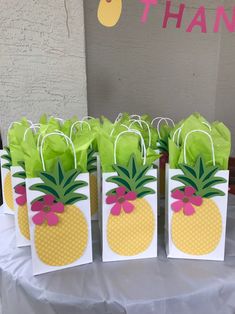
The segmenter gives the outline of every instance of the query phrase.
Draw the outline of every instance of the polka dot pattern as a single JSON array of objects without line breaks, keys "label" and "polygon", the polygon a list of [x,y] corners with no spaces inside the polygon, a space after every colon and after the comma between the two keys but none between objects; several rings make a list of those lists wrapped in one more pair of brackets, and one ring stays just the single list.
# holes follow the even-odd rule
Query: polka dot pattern
[{"label": "polka dot pattern", "polygon": [[146,251],[152,242],[155,229],[155,223],[154,214],[151,207],[148,202],[144,199],[138,199],[131,202],[135,207],[134,211],[128,214],[122,210],[121,214],[118,216],[110,215],[108,219],[107,232],[107,236],[109,245],[112,250],[119,255],[124,256],[133,256],[137,255]]},{"label": "polka dot pattern", "polygon": [[24,206],[19,206],[18,209],[18,223],[21,234],[28,240],[30,240],[29,222],[28,219],[28,211],[26,203]]},{"label": "polka dot pattern", "polygon": [[7,206],[13,211],[14,211],[14,207],[13,192],[12,185],[11,174],[12,173],[8,172],[5,179],[4,188],[4,196]]},{"label": "polka dot pattern", "polygon": [[72,206],[66,206],[64,212],[60,214],[57,214],[59,218],[58,224],[54,226],[50,226],[45,222],[43,225],[35,227],[35,245],[38,256],[41,261],[48,265],[53,266],[64,266],[72,263],[76,261],[83,255],[88,243],[88,227],[86,219],[84,215],[79,208]]},{"label": "polka dot pattern", "polygon": [[94,174],[90,174],[90,200],[91,212],[91,216],[95,215],[98,211],[98,191],[97,182],[97,178]]},{"label": "polka dot pattern", "polygon": [[213,200],[209,199],[203,199],[203,204],[199,207],[195,206],[196,213],[190,216],[184,215],[183,211],[173,214],[172,223],[172,238],[173,242],[178,249],[183,252],[192,255],[205,255],[210,253],[214,251],[217,247],[221,238],[222,230],[222,218],[219,209]]}]

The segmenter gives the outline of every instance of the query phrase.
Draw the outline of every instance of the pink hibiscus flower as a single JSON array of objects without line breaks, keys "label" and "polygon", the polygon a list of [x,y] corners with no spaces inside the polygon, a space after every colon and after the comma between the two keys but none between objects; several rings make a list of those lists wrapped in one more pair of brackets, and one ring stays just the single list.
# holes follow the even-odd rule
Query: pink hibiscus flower
[{"label": "pink hibiscus flower", "polygon": [[120,215],[121,211],[122,207],[125,213],[130,213],[134,210],[134,206],[130,201],[136,200],[137,196],[135,192],[127,192],[126,194],[126,188],[124,187],[118,187],[116,190],[116,194],[114,195],[109,195],[106,200],[106,203],[109,204],[114,204],[114,205],[111,210],[111,214],[116,216]]},{"label": "pink hibiscus flower", "polygon": [[173,191],[171,195],[174,199],[178,199],[176,202],[172,203],[171,207],[174,212],[178,212],[182,210],[183,210],[184,214],[189,216],[194,214],[195,212],[195,207],[193,206],[201,206],[203,201],[202,197],[194,195],[196,191],[193,187],[189,186],[186,186],[184,192],[177,190]]},{"label": "pink hibiscus flower", "polygon": [[62,213],[64,210],[64,205],[60,202],[55,203],[55,197],[52,195],[46,195],[43,197],[43,201],[37,201],[32,204],[31,209],[33,211],[38,211],[38,213],[37,214],[33,216],[32,221],[33,219],[34,224],[38,225],[42,225],[46,220],[48,224],[50,226],[52,226],[58,224],[59,220],[58,215],[57,217],[56,213]]},{"label": "pink hibiscus flower", "polygon": [[19,185],[15,187],[15,191],[17,195],[18,193],[20,196],[16,198],[16,203],[20,206],[21,206],[25,205],[27,201],[26,194],[26,187],[23,185]]}]

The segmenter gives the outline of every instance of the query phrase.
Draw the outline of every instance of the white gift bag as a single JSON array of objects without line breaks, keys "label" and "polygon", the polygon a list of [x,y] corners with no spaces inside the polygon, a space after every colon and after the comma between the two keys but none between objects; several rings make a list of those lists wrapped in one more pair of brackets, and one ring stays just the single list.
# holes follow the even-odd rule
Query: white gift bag
[{"label": "white gift bag", "polygon": [[[166,204],[166,214],[165,229],[167,257],[172,258],[198,259],[209,260],[216,260],[220,261],[224,260],[227,211],[229,172],[230,171],[226,170],[221,171],[215,165],[215,159],[214,144],[210,134],[202,130],[193,130],[186,135],[184,143],[184,164],[180,164],[180,169],[170,169],[168,164],[167,166],[166,187],[167,191]],[[213,166],[206,166],[199,152],[199,156],[194,167],[187,165],[186,147],[188,138],[192,133],[201,133],[208,137],[210,141],[212,153]]]},{"label": "white gift bag", "polygon": [[11,169],[12,178],[13,192],[14,203],[15,213],[15,223],[16,239],[16,243],[17,247],[22,247],[30,245],[30,236],[28,216],[27,198],[26,189],[26,184],[25,182],[26,176],[24,167],[20,166],[12,166]]},{"label": "white gift bag", "polygon": [[[139,132],[135,130],[129,130],[121,133],[117,136],[114,146],[114,167],[116,172],[102,174],[102,258],[104,262],[111,261],[148,258],[157,256],[157,170],[146,165],[146,150],[143,138]],[[128,167],[117,165],[116,154],[117,144],[121,136],[127,133],[134,133],[141,137],[141,141],[143,152],[143,166],[138,166],[134,155],[131,156]]]},{"label": "white gift bag", "polygon": [[[12,178],[13,194],[14,203],[15,217],[16,246],[19,247],[30,246],[30,236],[28,216],[27,198],[26,189],[26,178],[25,163],[22,161],[18,162],[18,166],[12,166],[11,169]],[[34,131],[35,133],[37,129],[41,129],[39,124],[31,124],[31,126],[25,130],[23,141],[25,141],[29,131]]]},{"label": "white gift bag", "polygon": [[4,209],[4,213],[14,215],[14,201],[13,194],[12,181],[11,170],[12,162],[9,147],[6,147],[2,150],[0,150],[1,166],[1,171],[2,189],[3,205]]},{"label": "white gift bag", "polygon": [[[42,171],[39,178],[27,178],[26,181],[31,243],[33,270],[34,275],[40,274],[84,264],[92,262],[92,248],[91,225],[90,204],[89,173],[80,173],[77,169],[77,164],[75,148],[70,138],[63,134],[55,132],[44,136],[40,146],[40,154],[44,171]],[[63,136],[67,142],[71,144],[74,156],[74,169],[69,171],[64,170],[60,160],[55,161],[55,168],[53,172],[47,173],[43,155],[43,148],[46,138],[50,136]]]}]

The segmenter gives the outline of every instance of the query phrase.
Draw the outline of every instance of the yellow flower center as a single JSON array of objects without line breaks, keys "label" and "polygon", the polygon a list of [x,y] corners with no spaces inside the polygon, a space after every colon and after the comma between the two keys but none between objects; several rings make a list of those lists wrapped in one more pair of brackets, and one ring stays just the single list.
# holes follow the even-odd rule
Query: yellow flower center
[{"label": "yellow flower center", "polygon": [[118,199],[119,204],[120,203],[124,203],[125,202],[125,198],[123,197],[122,197]]},{"label": "yellow flower center", "polygon": [[52,209],[48,206],[45,206],[43,209],[44,212],[48,212]]}]

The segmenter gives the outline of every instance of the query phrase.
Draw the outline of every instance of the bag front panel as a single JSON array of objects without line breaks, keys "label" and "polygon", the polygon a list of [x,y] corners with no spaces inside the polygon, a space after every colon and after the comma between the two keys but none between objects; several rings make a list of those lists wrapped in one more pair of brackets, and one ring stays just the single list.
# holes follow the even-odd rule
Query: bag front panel
[{"label": "bag front panel", "polygon": [[[134,259],[157,257],[157,181],[149,183],[147,186],[153,189],[156,192],[131,202],[134,206],[133,212],[129,213],[124,212],[123,207],[120,213],[120,215],[116,216],[111,213],[112,207],[118,204],[107,204],[106,200],[107,198],[107,193],[112,189],[117,187],[116,185],[107,181],[108,178],[117,174],[115,173],[103,173],[102,196],[102,251],[103,261],[114,261]],[[157,169],[150,169],[147,174],[157,178]]]},{"label": "bag front panel", "polygon": [[92,262],[92,246],[91,223],[90,200],[89,177],[89,173],[84,173],[79,175],[77,179],[87,182],[87,186],[79,188],[78,192],[86,195],[88,199],[79,201],[72,205],[65,205],[63,212],[54,212],[53,215],[56,215],[58,219],[58,224],[50,226],[49,225],[48,209],[51,205],[45,203],[45,213],[43,213],[45,220],[41,225],[35,224],[32,218],[41,213],[41,211],[32,211],[32,203],[37,199],[42,202],[41,197],[44,196],[42,192],[37,191],[33,191],[29,188],[35,184],[43,182],[40,178],[26,179],[27,195],[28,198],[29,218],[33,267],[33,271],[34,275],[45,273],[53,271],[72,267]]},{"label": "bag front panel", "polygon": [[184,174],[180,169],[168,169],[167,172],[168,181],[167,188],[167,200],[166,204],[167,208],[166,216],[167,220],[167,251],[168,257],[179,258],[215,260],[224,260],[226,225],[227,213],[228,191],[229,171],[218,171],[216,175],[226,180],[226,183],[219,184],[214,187],[222,191],[226,195],[202,199],[202,204],[195,207],[195,213],[192,215],[185,215],[182,210],[179,212],[174,212],[172,209],[172,204],[179,201],[172,197],[171,192],[175,190],[179,185],[179,182],[172,180],[172,176]]}]

